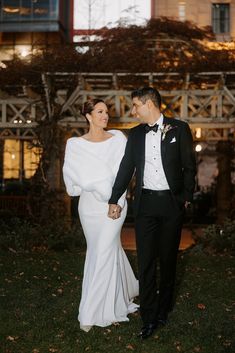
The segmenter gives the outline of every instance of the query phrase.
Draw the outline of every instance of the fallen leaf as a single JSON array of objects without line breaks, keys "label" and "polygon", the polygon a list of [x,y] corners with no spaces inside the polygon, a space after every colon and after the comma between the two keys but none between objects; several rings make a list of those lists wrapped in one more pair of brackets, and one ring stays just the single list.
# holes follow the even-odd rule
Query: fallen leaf
[{"label": "fallen leaf", "polygon": [[8,250],[14,253],[17,253],[17,251],[10,247],[9,246]]},{"label": "fallen leaf", "polygon": [[180,342],[179,341],[175,341],[174,344],[176,346],[180,345]]},{"label": "fallen leaf", "polygon": [[201,303],[197,305],[198,309],[203,310],[207,309],[205,308],[207,307],[203,304]]},{"label": "fallen leaf", "polygon": [[229,340],[227,340],[223,342],[223,345],[227,347],[231,346],[231,341]]},{"label": "fallen leaf", "polygon": [[10,341],[14,341],[18,339],[20,337],[18,336],[7,336],[6,339]]},{"label": "fallen leaf", "polygon": [[126,348],[131,350],[135,350],[135,348],[130,344],[129,343],[126,347]]}]

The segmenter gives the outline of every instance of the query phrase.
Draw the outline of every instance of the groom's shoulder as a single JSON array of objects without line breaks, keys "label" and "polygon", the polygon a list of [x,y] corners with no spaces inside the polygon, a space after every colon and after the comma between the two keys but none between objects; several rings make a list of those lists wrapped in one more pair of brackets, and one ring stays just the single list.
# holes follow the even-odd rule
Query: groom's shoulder
[{"label": "groom's shoulder", "polygon": [[134,127],[129,130],[129,134],[134,135],[138,134],[142,132],[144,127],[143,128],[143,124],[140,124]]},{"label": "groom's shoulder", "polygon": [[181,119],[173,118],[165,117],[164,121],[165,121],[166,124],[170,124],[174,126],[180,127],[184,127],[188,126],[188,123],[185,121]]}]

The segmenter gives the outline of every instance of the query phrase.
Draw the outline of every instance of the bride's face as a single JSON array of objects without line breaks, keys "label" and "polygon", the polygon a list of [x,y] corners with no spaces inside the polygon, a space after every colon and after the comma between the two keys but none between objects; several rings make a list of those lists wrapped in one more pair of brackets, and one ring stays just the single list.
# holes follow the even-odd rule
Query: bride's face
[{"label": "bride's face", "polygon": [[109,118],[108,114],[108,110],[106,104],[102,103],[104,102],[100,102],[96,104],[91,114],[87,114],[89,115],[88,119],[91,125],[98,127],[106,128],[108,123]]}]

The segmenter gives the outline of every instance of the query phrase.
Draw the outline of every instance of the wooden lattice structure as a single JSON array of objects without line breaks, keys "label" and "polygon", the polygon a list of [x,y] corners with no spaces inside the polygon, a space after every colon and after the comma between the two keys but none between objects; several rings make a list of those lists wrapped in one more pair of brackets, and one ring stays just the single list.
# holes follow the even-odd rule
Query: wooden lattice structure
[{"label": "wooden lattice structure", "polygon": [[[104,99],[110,110],[110,126],[122,129],[128,129],[138,123],[131,115],[131,91],[138,86],[150,85],[159,89],[163,99],[162,109],[165,115],[188,121],[196,139],[220,141],[235,138],[235,72],[224,73],[220,72],[186,74],[172,73],[144,73],[138,74],[122,73],[46,73],[42,75],[42,85],[45,96],[35,99],[27,95],[27,90],[22,88],[22,95],[0,99],[0,138],[36,139],[35,128],[40,120],[52,119],[56,107],[59,112],[58,123],[61,127],[66,127],[79,135],[86,127],[86,123],[80,112],[81,104],[89,97],[98,97]],[[201,129],[201,133],[197,134],[197,129]]]}]

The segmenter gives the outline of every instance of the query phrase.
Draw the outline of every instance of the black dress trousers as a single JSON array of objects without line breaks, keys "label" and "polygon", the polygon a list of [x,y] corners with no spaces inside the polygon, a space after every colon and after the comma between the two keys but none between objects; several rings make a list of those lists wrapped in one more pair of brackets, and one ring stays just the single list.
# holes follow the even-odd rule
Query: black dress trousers
[{"label": "black dress trousers", "polygon": [[[176,269],[177,255],[180,241],[184,212],[184,206],[177,203],[170,190],[160,191],[153,191],[143,189],[140,202],[138,213],[135,220],[136,240],[138,259],[138,267],[140,290],[140,313],[144,324],[154,323],[159,318],[166,318],[169,311],[172,309]],[[159,256],[159,266],[160,270],[159,277],[159,281],[157,281],[157,259]]]}]

